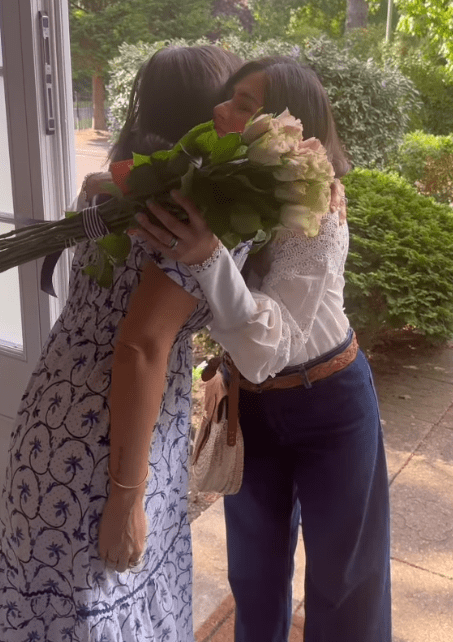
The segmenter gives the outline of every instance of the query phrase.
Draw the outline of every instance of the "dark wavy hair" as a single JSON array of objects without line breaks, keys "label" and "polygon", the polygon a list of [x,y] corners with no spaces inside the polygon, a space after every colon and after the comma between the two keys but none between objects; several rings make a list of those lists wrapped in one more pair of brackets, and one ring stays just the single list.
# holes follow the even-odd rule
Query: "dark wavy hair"
[{"label": "dark wavy hair", "polygon": [[270,56],[246,63],[230,77],[225,86],[222,99],[228,99],[233,93],[235,85],[248,75],[258,72],[264,72],[266,80],[264,98],[263,113],[269,113],[278,114],[288,108],[291,114],[300,120],[303,126],[304,138],[317,137],[326,148],[330,160],[335,170],[336,177],[341,177],[349,171],[350,165],[338,136],[328,96],[317,75],[312,69],[299,63],[294,58],[283,56]]},{"label": "dark wavy hair", "polygon": [[189,130],[196,125],[211,119],[213,108],[220,100],[222,90],[227,80],[243,63],[235,54],[213,45],[196,47],[167,47],[160,50],[144,63],[135,78],[130,97],[126,119],[116,143],[112,148],[109,155],[111,161],[125,160],[132,157],[132,152],[148,154],[155,150],[156,136],[161,138],[161,148],[170,147],[175,143]]}]

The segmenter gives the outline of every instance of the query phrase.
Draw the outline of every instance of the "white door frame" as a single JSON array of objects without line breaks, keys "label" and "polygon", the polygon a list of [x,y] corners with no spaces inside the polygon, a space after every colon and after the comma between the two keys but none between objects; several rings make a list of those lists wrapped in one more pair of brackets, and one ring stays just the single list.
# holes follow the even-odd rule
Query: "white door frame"
[{"label": "white door frame", "polygon": [[[67,0],[0,0],[0,24],[2,39],[6,105],[14,210],[14,215],[43,220],[59,219],[75,197],[75,164],[68,12]],[[50,329],[60,312],[66,298],[69,269],[69,259],[66,252],[55,271],[54,285],[59,299],[54,299],[41,291],[39,286],[41,261],[25,264],[19,268],[20,293],[24,350],[10,349],[0,345],[0,456],[9,437],[19,401],[31,373],[38,359]],[[46,134],[39,11],[45,11],[49,14],[52,76],[52,101],[56,127],[53,135]],[[0,478],[3,471],[0,460]]]}]

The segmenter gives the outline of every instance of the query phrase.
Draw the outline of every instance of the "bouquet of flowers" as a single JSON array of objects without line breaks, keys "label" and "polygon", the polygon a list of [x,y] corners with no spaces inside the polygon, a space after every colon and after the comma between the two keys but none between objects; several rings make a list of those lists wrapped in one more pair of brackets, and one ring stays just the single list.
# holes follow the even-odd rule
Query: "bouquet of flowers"
[{"label": "bouquet of flowers", "polygon": [[[157,151],[149,156],[135,154],[127,166],[127,173],[106,186],[112,197],[108,201],[78,212],[67,212],[60,221],[42,222],[0,235],[0,272],[29,261],[57,252],[87,239],[97,239],[98,257],[96,264],[85,267],[85,271],[101,285],[107,287],[111,286],[114,267],[123,264],[130,252],[131,242],[126,230],[136,225],[134,215],[145,211],[155,224],[160,224],[146,207],[146,201],[151,198],[171,209],[182,219],[186,216],[171,200],[170,190],[177,188],[190,197],[202,212],[209,227],[229,249],[241,241],[253,239],[257,249],[269,240],[273,231],[280,227],[298,228],[308,236],[317,236],[322,216],[329,210],[330,186],[334,179],[334,170],[320,141],[314,138],[304,140],[302,124],[286,111],[276,117],[266,113],[248,122],[243,134],[232,133],[220,138],[215,131],[213,121],[196,126],[170,150]],[[114,163],[111,167],[113,176],[117,175]]]}]

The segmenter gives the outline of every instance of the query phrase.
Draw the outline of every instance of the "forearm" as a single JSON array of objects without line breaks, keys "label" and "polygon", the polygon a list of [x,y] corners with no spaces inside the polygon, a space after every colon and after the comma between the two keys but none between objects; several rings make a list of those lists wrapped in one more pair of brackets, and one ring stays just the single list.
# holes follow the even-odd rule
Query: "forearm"
[{"label": "forearm", "polygon": [[222,246],[214,259],[207,262],[205,267],[188,265],[190,270],[197,280],[208,302],[216,326],[223,329],[230,330],[240,327],[251,319],[258,310],[254,299],[235,263],[227,249]]},{"label": "forearm", "polygon": [[162,346],[148,351],[127,342],[119,341],[116,346],[112,373],[112,382],[110,402],[111,417],[110,438],[110,470],[115,479],[123,485],[132,486],[139,484],[146,476],[149,450],[154,426],[158,416],[165,383],[168,350],[164,350]]}]

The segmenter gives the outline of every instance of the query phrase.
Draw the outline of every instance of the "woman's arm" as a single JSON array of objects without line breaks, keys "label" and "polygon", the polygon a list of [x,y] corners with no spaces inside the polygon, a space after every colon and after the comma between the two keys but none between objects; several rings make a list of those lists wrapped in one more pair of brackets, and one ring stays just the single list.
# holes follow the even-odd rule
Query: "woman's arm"
[{"label": "woman's arm", "polygon": [[[238,368],[247,379],[257,383],[280,371],[296,357],[300,356],[301,361],[308,360],[304,345],[307,341],[314,318],[326,292],[331,286],[336,267],[332,267],[332,262],[339,265],[345,253],[337,222],[342,218],[340,211],[332,215],[335,240],[321,233],[314,239],[309,240],[303,235],[294,234],[286,243],[279,243],[280,258],[291,252],[292,257],[286,267],[278,269],[279,261],[275,254],[265,281],[273,283],[266,291],[250,291],[228,252],[223,248],[204,264],[203,269],[193,264],[192,258],[197,251],[200,260],[207,256],[208,243],[197,239],[213,234],[203,229],[204,220],[190,202],[175,195],[176,200],[189,212],[190,225],[183,225],[170,214],[158,206],[153,205],[149,207],[168,229],[166,231],[152,225],[145,217],[139,221],[149,234],[142,230],[140,234],[154,247],[180,261],[186,261],[206,296],[213,318],[208,325],[212,337],[229,351]],[[170,240],[173,233],[179,239],[178,245],[170,251],[164,235]],[[309,255],[319,255],[319,261],[314,258],[307,267],[310,273],[304,274],[304,258]],[[335,327],[332,332],[342,334],[344,329]],[[295,252],[290,249],[295,244]]]},{"label": "woman's arm", "polygon": [[[149,450],[154,425],[158,415],[165,384],[168,357],[177,332],[197,305],[198,300],[175,283],[153,263],[149,262],[144,270],[140,284],[132,295],[128,312],[121,325],[114,354],[110,400],[111,419],[109,471],[117,484],[111,481],[110,492],[101,521],[99,536],[100,555],[119,571],[125,570],[130,564],[138,559],[143,549],[146,532],[143,498],[146,486],[144,482],[147,471]],[[137,486],[132,489],[121,488],[118,484],[122,486]]]}]

